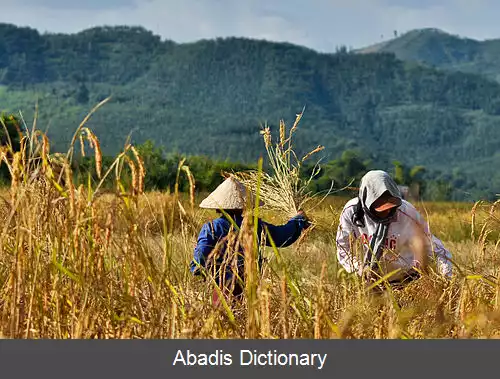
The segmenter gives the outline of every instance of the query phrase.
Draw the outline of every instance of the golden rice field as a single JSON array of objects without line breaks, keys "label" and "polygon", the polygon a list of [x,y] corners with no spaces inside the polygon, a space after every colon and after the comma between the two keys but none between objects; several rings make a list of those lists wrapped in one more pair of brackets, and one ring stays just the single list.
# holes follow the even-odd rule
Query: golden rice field
[{"label": "golden rice field", "polygon": [[[40,185],[19,183],[14,195],[6,189],[1,213],[2,237],[0,241],[1,331],[4,338],[337,338],[494,338],[500,335],[500,287],[497,283],[499,262],[495,236],[486,232],[499,230],[489,204],[478,206],[473,213],[471,204],[418,204],[419,210],[427,214],[432,229],[452,252],[458,268],[452,281],[448,284],[432,273],[402,290],[387,292],[386,296],[375,298],[365,293],[360,282],[340,269],[335,256],[334,242],[338,216],[345,199],[330,198],[312,214],[318,225],[296,245],[282,250],[278,257],[270,247],[263,252],[270,260],[254,284],[257,295],[254,301],[216,309],[211,304],[212,284],[192,277],[188,269],[200,225],[215,214],[192,207],[188,196],[162,193],[148,193],[127,197],[108,194],[89,201],[88,187],[69,188],[67,198]],[[285,221],[276,215],[264,212],[263,219],[277,223]]]},{"label": "golden rice field", "polygon": [[[21,153],[0,148],[0,161],[9,167],[12,179],[11,186],[0,191],[0,333],[3,338],[86,338],[218,338],[406,338],[494,338],[500,335],[500,256],[498,246],[500,225],[495,204],[424,203],[415,205],[427,218],[434,234],[441,238],[453,255],[455,272],[450,282],[432,272],[401,290],[388,291],[382,296],[373,296],[359,279],[340,269],[335,252],[335,237],[339,214],[346,199],[330,197],[308,215],[316,224],[294,245],[285,249],[264,248],[263,253],[268,260],[261,275],[251,270],[245,289],[247,297],[242,303],[224,303],[220,308],[212,305],[213,283],[192,276],[189,269],[198,232],[202,224],[216,215],[196,207],[203,195],[194,193],[195,180],[187,167],[178,171],[192,182],[190,194],[142,192],[145,173],[141,158],[129,145],[106,173],[102,172],[99,141],[82,123],[73,140],[69,154],[81,132],[85,132],[95,152],[97,172],[101,178],[111,177],[117,190],[113,193],[100,192],[102,181],[75,186],[66,157],[57,162],[50,157],[48,140],[42,133],[23,141]],[[263,220],[276,223],[286,222],[282,213],[262,211]],[[129,180],[122,179],[126,167]],[[245,246],[253,244],[250,237]]]}]

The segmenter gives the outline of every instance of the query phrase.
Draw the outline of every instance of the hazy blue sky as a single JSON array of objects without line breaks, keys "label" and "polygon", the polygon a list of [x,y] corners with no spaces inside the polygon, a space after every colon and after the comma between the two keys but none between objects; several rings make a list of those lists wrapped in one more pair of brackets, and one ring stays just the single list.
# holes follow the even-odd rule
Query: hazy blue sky
[{"label": "hazy blue sky", "polygon": [[381,41],[393,35],[394,30],[401,32],[424,27],[436,27],[451,33],[478,39],[500,38],[500,23],[497,18],[500,13],[500,2],[494,0],[282,0],[62,0],[0,0],[1,10],[0,21],[36,28],[42,32],[76,32],[93,26],[108,25],[140,25],[167,39],[183,42],[220,36],[240,36],[296,43],[322,51],[333,51],[337,45],[345,45],[357,48]]}]

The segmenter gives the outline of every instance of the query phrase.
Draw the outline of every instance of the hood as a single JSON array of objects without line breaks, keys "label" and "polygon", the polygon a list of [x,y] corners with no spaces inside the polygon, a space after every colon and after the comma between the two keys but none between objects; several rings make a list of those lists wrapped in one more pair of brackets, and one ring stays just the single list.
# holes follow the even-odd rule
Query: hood
[{"label": "hood", "polygon": [[384,192],[388,191],[392,196],[401,200],[402,196],[397,185],[387,172],[380,170],[373,170],[365,174],[361,180],[359,192],[359,197],[363,206],[366,210],[370,210],[373,204]]}]

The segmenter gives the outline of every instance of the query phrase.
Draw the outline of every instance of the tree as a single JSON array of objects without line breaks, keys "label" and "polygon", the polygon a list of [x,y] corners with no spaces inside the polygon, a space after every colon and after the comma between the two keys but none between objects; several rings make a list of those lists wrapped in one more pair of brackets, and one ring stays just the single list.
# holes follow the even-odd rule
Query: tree
[{"label": "tree", "polygon": [[[339,159],[333,160],[326,163],[322,168],[318,176],[313,182],[313,190],[320,191],[324,191],[330,189],[332,181],[336,189],[342,188],[352,183],[359,183],[359,182],[368,169],[368,162],[364,161],[359,152],[351,150],[344,151]],[[312,167],[308,167],[305,171],[305,175],[311,175],[312,171]]]},{"label": "tree", "polygon": [[394,169],[394,178],[395,182],[399,185],[407,185],[407,174],[405,166],[399,161],[393,161]]},{"label": "tree", "polygon": [[409,180],[410,197],[417,200],[421,197],[422,193],[425,189],[425,182],[423,177],[426,172],[425,166],[414,166],[409,172],[408,178]]},{"label": "tree", "polygon": [[410,193],[410,197],[417,201],[421,197],[422,191],[425,185],[424,174],[427,172],[424,166],[419,165],[409,168],[399,161],[393,161],[394,169],[394,179],[397,184],[403,186],[408,186]]},{"label": "tree", "polygon": [[146,176],[144,181],[145,189],[151,190],[153,189],[162,190],[168,188],[172,190],[175,182],[177,171],[177,165],[180,160],[179,156],[167,158],[164,150],[160,147],[155,146],[154,141],[148,140],[136,148],[144,161]]},{"label": "tree", "polygon": [[[0,116],[0,146],[6,147],[13,152],[16,152],[20,150],[20,136],[18,132],[19,128],[19,121],[14,115],[2,113]],[[8,169],[6,165],[2,162],[0,169],[0,181],[4,182],[8,182],[10,179],[10,174]]]},{"label": "tree", "polygon": [[20,147],[20,136],[18,130],[20,130],[20,123],[18,119],[14,115],[2,113],[0,116],[0,146],[11,146],[14,152],[19,151]]},{"label": "tree", "polygon": [[89,101],[89,91],[85,84],[82,81],[79,86],[78,91],[76,95],[76,101],[80,104],[87,104]]}]

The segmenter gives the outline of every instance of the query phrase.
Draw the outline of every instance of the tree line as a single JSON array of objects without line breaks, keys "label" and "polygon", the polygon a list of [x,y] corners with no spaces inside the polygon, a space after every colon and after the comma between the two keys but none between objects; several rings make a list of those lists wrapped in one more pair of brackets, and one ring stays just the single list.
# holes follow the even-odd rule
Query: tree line
[{"label": "tree line", "polygon": [[[219,160],[200,155],[184,155],[173,152],[168,152],[162,147],[157,145],[150,139],[136,147],[143,161],[146,174],[143,187],[147,191],[173,191],[176,184],[180,192],[188,192],[190,185],[187,176],[177,174],[181,163],[188,166],[196,181],[196,191],[205,193],[214,190],[221,182],[224,173],[257,169],[257,163],[251,164],[228,160]],[[381,168],[378,164],[361,152],[354,150],[345,150],[338,159],[321,162],[319,171],[315,172],[316,164],[306,163],[302,168],[301,175],[305,181],[316,172],[310,184],[310,190],[316,192],[326,191],[333,188],[338,195],[352,194],[353,190],[359,183],[362,177],[368,170]],[[410,195],[415,199],[438,201],[464,200],[455,194],[460,190],[460,185],[466,181],[463,176],[458,175],[458,179],[453,180],[439,172],[427,170],[424,166],[409,166],[399,161],[393,161],[391,165],[383,168],[390,172],[397,183],[410,188]],[[20,151],[20,120],[13,115],[1,113],[0,146],[11,145],[14,151]],[[75,184],[86,184],[88,180],[99,181],[96,170],[95,156],[77,156],[72,162]],[[0,184],[6,186],[10,181],[10,173],[5,165],[0,165]],[[107,171],[113,163],[115,156],[103,155],[101,172]],[[115,182],[110,178],[104,182],[104,188],[113,188]],[[268,169],[264,163],[264,170]]]},{"label": "tree line", "polygon": [[[168,153],[162,147],[156,146],[153,141],[147,141],[136,148],[143,159],[146,174],[144,185],[146,191],[168,191],[173,192],[177,184],[179,192],[188,192],[190,188],[190,183],[186,175],[177,175],[181,163],[188,166],[195,179],[197,192],[206,193],[212,191],[222,182],[224,173],[257,169],[257,163],[249,164],[227,160],[218,160],[205,156],[188,156],[175,153]],[[358,151],[345,150],[339,159],[331,160],[320,164],[320,169],[313,178],[310,184],[310,190],[314,192],[321,192],[326,191],[333,187],[337,195],[346,196],[353,193],[353,187],[358,186],[361,178],[368,170],[379,168],[372,162],[364,158]],[[453,184],[441,178],[434,173],[428,174],[423,166],[405,166],[396,160],[389,170],[398,184],[412,188],[418,184],[417,191],[411,194],[415,198],[432,201],[448,201],[453,200]],[[75,181],[85,183],[90,175],[94,181],[98,179],[95,170],[95,158],[91,156],[77,159],[74,163]],[[301,173],[303,179],[307,180],[313,173],[315,164],[310,163],[303,166]],[[103,159],[103,170],[107,169],[112,163],[114,158],[106,155]],[[110,188],[114,185],[110,180],[105,184]],[[268,169],[264,164],[264,170]]]}]

